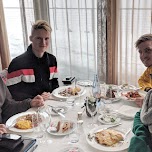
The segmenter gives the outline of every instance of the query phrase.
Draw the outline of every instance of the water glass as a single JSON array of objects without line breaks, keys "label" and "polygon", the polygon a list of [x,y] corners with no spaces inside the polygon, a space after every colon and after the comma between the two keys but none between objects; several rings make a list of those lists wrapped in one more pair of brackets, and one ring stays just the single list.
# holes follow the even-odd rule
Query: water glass
[{"label": "water glass", "polygon": [[75,99],[73,98],[67,98],[66,102],[67,104],[67,106],[72,107],[73,107],[75,103]]},{"label": "water glass", "polygon": [[71,143],[77,143],[79,140],[79,136],[80,136],[78,132],[76,131],[75,131],[69,135],[70,144]]},{"label": "water glass", "polygon": [[41,122],[40,118],[41,119],[39,114],[40,113],[36,112],[32,114],[32,125],[33,131],[35,135],[35,138],[42,138],[42,135],[40,133],[40,120]]}]

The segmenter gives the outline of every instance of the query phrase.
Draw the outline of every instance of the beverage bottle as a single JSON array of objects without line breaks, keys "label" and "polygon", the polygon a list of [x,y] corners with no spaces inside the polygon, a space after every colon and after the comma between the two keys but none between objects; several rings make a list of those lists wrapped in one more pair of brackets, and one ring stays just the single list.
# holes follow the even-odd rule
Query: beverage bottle
[{"label": "beverage bottle", "polygon": [[98,76],[96,73],[94,76],[93,86],[92,87],[92,91],[94,98],[100,98],[101,90],[100,89],[100,85],[99,81]]}]

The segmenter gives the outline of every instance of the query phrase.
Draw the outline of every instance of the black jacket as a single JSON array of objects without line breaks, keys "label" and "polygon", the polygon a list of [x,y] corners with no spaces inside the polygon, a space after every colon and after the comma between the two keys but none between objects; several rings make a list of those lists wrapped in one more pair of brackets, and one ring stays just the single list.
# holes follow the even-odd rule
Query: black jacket
[{"label": "black jacket", "polygon": [[46,52],[44,54],[42,58],[39,58],[35,56],[32,50],[32,46],[30,45],[27,50],[26,52],[12,60],[12,61],[9,66],[8,70],[7,81],[6,83],[12,95],[15,100],[21,100],[29,98],[32,98],[39,94],[41,94],[44,92],[51,92],[60,85],[58,85],[57,74],[57,62],[55,56]]}]

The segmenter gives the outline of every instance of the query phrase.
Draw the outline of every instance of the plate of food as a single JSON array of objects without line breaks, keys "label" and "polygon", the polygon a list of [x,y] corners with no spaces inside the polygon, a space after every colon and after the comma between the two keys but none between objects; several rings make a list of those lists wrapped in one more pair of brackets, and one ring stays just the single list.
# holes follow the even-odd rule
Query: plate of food
[{"label": "plate of food", "polygon": [[59,121],[55,121],[51,122],[50,126],[48,127],[47,132],[52,135],[58,136],[62,136],[67,135],[71,133],[76,129],[76,125],[73,121],[67,120],[61,120]]},{"label": "plate of food", "polygon": [[[32,126],[32,117],[34,116],[36,117],[34,110],[33,112],[25,112],[19,113],[9,118],[6,123],[7,128],[12,131],[17,132],[31,132],[33,131]],[[41,119],[40,117],[39,119]]]},{"label": "plate of food", "polygon": [[61,87],[60,87],[54,90],[52,94],[54,94],[52,95],[58,98],[65,99],[66,99],[70,97],[75,98],[82,96],[86,93],[86,91],[83,87],[79,86],[74,87],[76,86],[63,86]]},{"label": "plate of food", "polygon": [[100,97],[103,98],[103,102],[106,103],[110,103],[118,101],[121,99],[118,93],[118,87],[115,85],[107,85],[108,88],[107,89],[104,96]]},{"label": "plate of food", "polygon": [[112,113],[104,113],[100,115],[99,114],[98,121],[101,122],[103,124],[112,125],[113,124],[117,124],[122,120],[116,115],[118,114]]},{"label": "plate of food", "polygon": [[144,98],[146,96],[146,92],[141,90],[137,91],[123,91],[119,92],[120,95],[122,99],[129,101],[134,101],[138,98]]},{"label": "plate of food", "polygon": [[115,127],[111,129],[106,129],[106,125],[102,126],[99,126],[93,129],[88,133],[86,137],[88,144],[95,148],[96,149],[103,151],[114,152],[120,151],[124,150],[128,148],[130,143],[130,139],[132,138],[133,134],[129,128],[129,130],[121,128],[122,127]]},{"label": "plate of food", "polygon": [[77,80],[77,85],[88,87],[92,86],[93,84],[93,82],[89,80],[79,80],[78,82]]}]

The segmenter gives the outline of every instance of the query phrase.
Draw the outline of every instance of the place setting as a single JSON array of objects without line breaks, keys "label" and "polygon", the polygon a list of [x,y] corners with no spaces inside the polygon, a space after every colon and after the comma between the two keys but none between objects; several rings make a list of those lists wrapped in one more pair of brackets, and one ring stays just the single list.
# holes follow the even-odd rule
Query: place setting
[{"label": "place setting", "polygon": [[68,86],[62,86],[58,88],[55,89],[52,93],[53,96],[60,99],[65,100],[69,98],[69,97],[74,98],[78,98],[82,96],[86,93],[86,89],[84,87],[76,85],[72,86],[74,85],[70,85]]},{"label": "place setting", "polygon": [[86,141],[87,139],[88,144],[96,149],[104,151],[113,151],[111,152],[121,151],[127,149],[129,147],[129,143],[131,138],[133,135],[132,131],[131,133],[131,128],[127,129],[121,127],[121,123],[119,123],[114,125],[108,126],[110,125],[99,126],[95,128],[94,128],[88,132],[86,136]]}]

